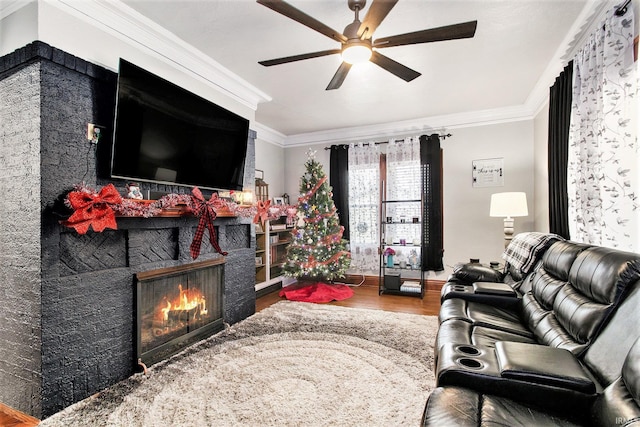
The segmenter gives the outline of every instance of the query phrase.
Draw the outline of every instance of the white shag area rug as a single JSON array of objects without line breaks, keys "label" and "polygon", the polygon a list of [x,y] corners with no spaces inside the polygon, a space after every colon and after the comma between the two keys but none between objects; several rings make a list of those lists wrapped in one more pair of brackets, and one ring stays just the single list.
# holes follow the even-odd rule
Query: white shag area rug
[{"label": "white shag area rug", "polygon": [[438,325],[437,317],[305,303],[282,301],[150,368],[147,375],[137,374],[40,422],[41,427],[100,426],[395,426],[419,425],[426,400],[435,383],[433,371],[433,345]]}]

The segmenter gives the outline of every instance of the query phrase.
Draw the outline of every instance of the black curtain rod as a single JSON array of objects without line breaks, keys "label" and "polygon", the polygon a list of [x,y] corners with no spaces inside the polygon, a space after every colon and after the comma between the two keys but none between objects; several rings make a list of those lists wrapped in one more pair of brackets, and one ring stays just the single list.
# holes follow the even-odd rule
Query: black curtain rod
[{"label": "black curtain rod", "polygon": [[631,2],[631,0],[626,0],[625,3],[616,9],[615,14],[617,16],[623,16],[627,11],[628,7]]},{"label": "black curtain rod", "polygon": [[[450,133],[448,134],[438,135],[440,139],[445,139],[452,136]],[[387,144],[390,142],[388,141],[384,141],[382,142],[375,142],[373,143],[374,145]],[[338,146],[340,146],[346,149],[348,148],[350,144],[338,144]],[[325,145],[324,150],[330,150],[332,146],[326,147]],[[395,140],[396,142],[399,141],[404,141],[404,139],[400,139],[402,140]],[[365,143],[362,145],[370,145],[370,143]]]}]

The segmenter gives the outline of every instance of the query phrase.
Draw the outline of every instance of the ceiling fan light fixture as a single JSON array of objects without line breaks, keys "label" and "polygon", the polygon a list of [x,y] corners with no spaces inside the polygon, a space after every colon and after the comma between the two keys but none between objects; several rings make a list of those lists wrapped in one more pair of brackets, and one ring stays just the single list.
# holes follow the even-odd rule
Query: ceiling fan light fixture
[{"label": "ceiling fan light fixture", "polygon": [[368,44],[364,43],[351,43],[343,49],[342,54],[342,58],[344,62],[351,64],[355,64],[367,62],[371,58],[372,52],[371,48]]}]

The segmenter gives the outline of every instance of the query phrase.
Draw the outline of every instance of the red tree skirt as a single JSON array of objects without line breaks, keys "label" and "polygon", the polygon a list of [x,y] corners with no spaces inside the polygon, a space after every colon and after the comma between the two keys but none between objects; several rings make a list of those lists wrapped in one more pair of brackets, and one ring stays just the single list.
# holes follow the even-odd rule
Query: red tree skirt
[{"label": "red tree skirt", "polygon": [[279,292],[279,296],[294,301],[321,303],[343,300],[350,298],[354,293],[352,289],[345,285],[335,284],[331,285],[320,282],[302,285],[293,285],[285,287]]}]

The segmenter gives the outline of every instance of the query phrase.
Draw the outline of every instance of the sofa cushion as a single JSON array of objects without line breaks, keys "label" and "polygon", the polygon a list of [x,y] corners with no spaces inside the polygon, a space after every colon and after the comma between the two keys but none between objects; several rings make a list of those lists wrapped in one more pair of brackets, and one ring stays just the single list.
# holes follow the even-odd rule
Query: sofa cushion
[{"label": "sofa cushion", "polygon": [[552,426],[565,427],[581,425],[536,409],[530,406],[521,404],[513,400],[489,395],[483,395],[472,390],[458,387],[438,387],[430,395],[425,408],[422,422],[422,426],[475,426]]},{"label": "sofa cushion", "polygon": [[475,345],[487,348],[493,348],[496,341],[511,341],[527,343],[537,343],[534,337],[503,330],[499,330],[491,327],[480,326],[460,319],[450,319],[440,324],[436,339],[435,352],[436,356],[443,345],[449,343]]},{"label": "sofa cushion", "polygon": [[534,330],[534,334],[538,342],[542,343],[548,346],[562,348],[570,351],[577,356],[581,354],[586,349],[586,344],[582,344],[575,341],[573,337],[568,333],[564,329],[558,322],[557,318],[556,318],[551,311],[549,314],[543,317]]},{"label": "sofa cushion", "polygon": [[640,279],[640,255],[602,247],[591,247],[580,253],[572,265],[569,274],[569,283],[558,291],[553,306],[553,312],[559,323],[567,333],[572,336],[576,343],[589,345],[607,320],[609,316],[621,300],[628,292],[629,285]]},{"label": "sofa cushion", "polygon": [[550,310],[553,308],[553,304],[558,291],[566,284],[566,281],[555,277],[543,268],[538,270],[531,282],[532,294],[544,310]]},{"label": "sofa cushion", "polygon": [[563,327],[573,338],[578,343],[584,344],[589,342],[599,328],[600,324],[610,307],[610,305],[597,303],[582,294],[572,286],[568,285],[561,289],[556,298],[553,311],[559,322]]},{"label": "sofa cushion", "polygon": [[484,326],[500,330],[507,331],[526,336],[532,336],[532,334],[521,321],[517,311],[512,309],[488,305],[483,303],[458,299],[451,299],[443,301],[439,313],[439,323],[449,320],[456,319],[471,323],[477,326]]}]

